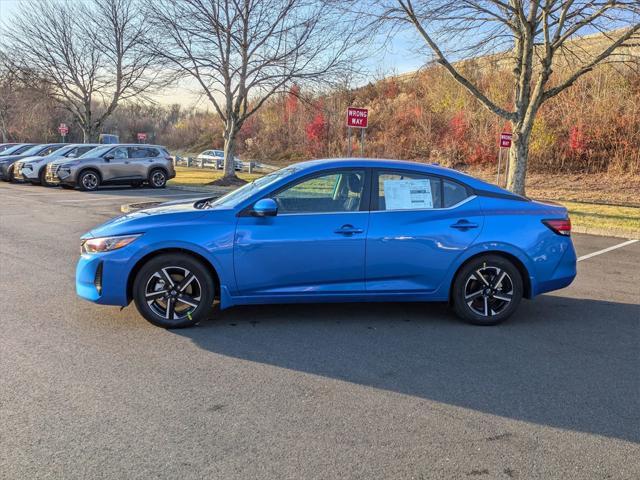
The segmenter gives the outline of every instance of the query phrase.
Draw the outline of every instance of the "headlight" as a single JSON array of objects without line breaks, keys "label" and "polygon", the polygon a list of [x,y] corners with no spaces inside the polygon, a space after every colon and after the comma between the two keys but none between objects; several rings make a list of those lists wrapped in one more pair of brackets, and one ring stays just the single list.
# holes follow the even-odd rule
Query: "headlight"
[{"label": "headlight", "polygon": [[132,235],[94,238],[86,239],[81,244],[81,253],[91,254],[112,251],[122,248],[128,245],[138,238],[140,234]]}]

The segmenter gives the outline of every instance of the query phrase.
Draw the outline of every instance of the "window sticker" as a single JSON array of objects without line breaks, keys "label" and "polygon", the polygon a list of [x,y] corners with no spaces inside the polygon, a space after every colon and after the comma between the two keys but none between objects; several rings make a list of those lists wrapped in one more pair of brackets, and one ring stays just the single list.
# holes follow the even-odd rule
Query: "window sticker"
[{"label": "window sticker", "polygon": [[433,201],[431,189],[431,181],[428,179],[410,179],[406,180],[387,180],[383,182],[384,184],[385,210],[428,209],[433,208]]}]

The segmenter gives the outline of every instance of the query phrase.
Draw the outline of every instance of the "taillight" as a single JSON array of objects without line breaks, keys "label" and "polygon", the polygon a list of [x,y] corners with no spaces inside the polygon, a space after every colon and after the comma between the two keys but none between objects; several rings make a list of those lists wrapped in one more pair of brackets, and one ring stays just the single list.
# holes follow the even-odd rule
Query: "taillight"
[{"label": "taillight", "polygon": [[563,219],[551,219],[543,220],[542,223],[552,230],[554,233],[565,236],[570,236],[571,232],[571,222],[569,218],[565,218]]}]

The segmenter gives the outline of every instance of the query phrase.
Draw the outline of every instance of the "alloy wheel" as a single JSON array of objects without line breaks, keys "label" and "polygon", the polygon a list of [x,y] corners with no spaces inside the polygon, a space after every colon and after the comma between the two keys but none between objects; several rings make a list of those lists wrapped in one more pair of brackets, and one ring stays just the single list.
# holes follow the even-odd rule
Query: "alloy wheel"
[{"label": "alloy wheel", "polygon": [[191,319],[191,315],[201,303],[202,289],[199,279],[191,271],[182,267],[170,266],[161,269],[153,274],[147,282],[145,289],[145,300],[152,311],[157,315],[168,320],[182,320],[186,318]]},{"label": "alloy wheel", "polygon": [[156,171],[152,176],[152,181],[155,187],[161,187],[164,185],[166,181],[166,177],[164,173],[160,171]]},{"label": "alloy wheel", "polygon": [[98,179],[97,175],[91,172],[84,174],[82,178],[82,184],[85,189],[89,190],[93,190],[97,188],[98,184]]},{"label": "alloy wheel", "polygon": [[507,309],[513,300],[514,290],[513,280],[505,270],[495,266],[486,266],[486,265],[472,272],[466,280],[464,292],[466,305],[476,314],[485,317],[490,317],[498,315]]}]

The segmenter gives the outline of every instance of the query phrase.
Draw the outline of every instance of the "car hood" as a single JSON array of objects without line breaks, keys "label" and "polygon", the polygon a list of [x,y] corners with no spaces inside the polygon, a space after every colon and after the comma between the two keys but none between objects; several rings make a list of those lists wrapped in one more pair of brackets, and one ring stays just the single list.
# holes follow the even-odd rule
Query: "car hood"
[{"label": "car hood", "polygon": [[196,207],[198,203],[204,201],[206,198],[174,201],[143,209],[114,218],[95,228],[86,234],[82,238],[98,237],[139,233],[143,233],[149,230],[158,228],[169,229],[180,228],[195,223],[205,215],[210,215],[217,209],[204,209]]},{"label": "car hood", "polygon": [[74,162],[76,165],[91,162],[102,161],[102,159],[94,157],[80,158],[74,158],[60,157],[51,162],[54,165],[63,165],[66,163]]},{"label": "car hood", "polygon": [[44,159],[46,157],[34,156],[31,156],[22,158],[18,159],[20,160],[24,163],[27,163],[40,161]]},{"label": "car hood", "polygon": [[20,160],[24,158],[28,158],[27,156],[23,155],[10,155],[8,156],[0,156],[0,164],[5,164],[12,163],[18,160]]}]

